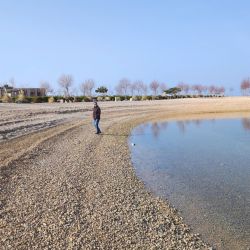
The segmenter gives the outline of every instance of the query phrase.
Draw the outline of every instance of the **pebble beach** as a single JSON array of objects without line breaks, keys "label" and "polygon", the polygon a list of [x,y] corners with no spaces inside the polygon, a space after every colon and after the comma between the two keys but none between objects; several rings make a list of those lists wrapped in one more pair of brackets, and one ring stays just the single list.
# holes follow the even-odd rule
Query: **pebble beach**
[{"label": "pebble beach", "polygon": [[1,249],[214,249],[205,242],[199,232],[195,232],[186,224],[180,213],[167,201],[155,196],[146,190],[144,184],[136,175],[131,162],[128,144],[128,137],[132,129],[138,124],[153,120],[186,119],[204,117],[248,117],[250,113],[250,97],[227,97],[223,98],[203,98],[150,101],[99,102],[102,112],[100,124],[102,135],[96,135],[92,122],[92,103],[24,104],[0,104],[0,241]]}]

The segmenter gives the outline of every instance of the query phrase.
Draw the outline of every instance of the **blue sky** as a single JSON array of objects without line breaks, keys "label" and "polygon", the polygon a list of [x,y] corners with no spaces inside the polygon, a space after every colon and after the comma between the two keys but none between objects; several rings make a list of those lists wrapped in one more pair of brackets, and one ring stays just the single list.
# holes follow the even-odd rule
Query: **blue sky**
[{"label": "blue sky", "polygon": [[218,85],[223,85],[228,89],[233,87],[235,93],[239,92],[239,85],[243,78],[250,77],[250,1],[237,0],[187,0],[158,1],[148,0],[91,0],[87,1],[81,0],[32,0],[0,0],[0,82],[8,81],[13,76],[18,86],[39,86],[40,80],[48,80],[55,88],[58,88],[57,80],[62,73],[73,75],[75,88],[84,80],[91,78],[95,79],[97,85],[105,85],[112,90],[121,78],[126,77],[132,80],[142,80],[146,83],[156,80],[164,82],[170,87],[181,81],[191,84]]}]

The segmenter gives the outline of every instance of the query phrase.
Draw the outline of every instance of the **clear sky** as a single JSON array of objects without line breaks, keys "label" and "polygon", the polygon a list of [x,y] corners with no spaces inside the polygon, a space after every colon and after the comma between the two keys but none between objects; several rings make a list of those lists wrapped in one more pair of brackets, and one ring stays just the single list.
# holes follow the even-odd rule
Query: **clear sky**
[{"label": "clear sky", "polygon": [[47,80],[57,89],[57,80],[62,73],[74,75],[75,89],[79,86],[80,82],[89,78],[95,79],[97,85],[105,85],[112,89],[123,76],[133,80],[142,80],[146,83],[156,80],[164,82],[170,87],[181,81],[192,84],[217,85],[223,85],[228,89],[232,87],[236,93],[243,78],[250,77],[250,1],[243,0],[127,0],[5,0],[0,0],[0,82],[7,81],[13,76],[17,86],[39,86],[40,80]]}]

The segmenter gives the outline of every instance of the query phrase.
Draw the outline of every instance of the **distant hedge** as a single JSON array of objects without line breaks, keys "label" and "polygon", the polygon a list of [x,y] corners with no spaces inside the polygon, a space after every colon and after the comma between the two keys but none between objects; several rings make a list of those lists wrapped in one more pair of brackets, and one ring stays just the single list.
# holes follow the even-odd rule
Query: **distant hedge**
[{"label": "distant hedge", "polygon": [[[16,97],[14,97],[10,98],[9,102],[13,102],[13,103],[17,102],[22,103],[48,103],[49,99],[53,98],[53,102],[92,102],[95,98],[99,101],[115,101],[115,99],[120,101],[131,100],[135,101],[156,100],[178,99],[183,98],[203,98],[220,97],[224,97],[220,95],[173,95],[163,96],[159,95],[155,96],[149,95],[145,96],[124,96],[116,95],[114,96],[101,96],[97,97],[83,96],[70,97],[56,96],[30,97],[26,97],[21,101]],[[0,103],[5,102],[4,98],[0,98]]]}]

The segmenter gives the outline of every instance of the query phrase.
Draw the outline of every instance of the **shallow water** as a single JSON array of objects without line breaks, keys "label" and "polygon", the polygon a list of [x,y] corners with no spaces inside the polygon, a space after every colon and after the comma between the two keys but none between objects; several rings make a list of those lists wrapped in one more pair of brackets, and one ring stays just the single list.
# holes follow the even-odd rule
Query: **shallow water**
[{"label": "shallow water", "polygon": [[250,245],[250,119],[237,119],[197,120],[151,123],[140,125],[133,130],[129,140],[132,160],[137,174],[144,182],[151,192],[167,199],[179,210],[185,221],[197,232],[201,232],[203,238],[218,249],[248,249]]}]

